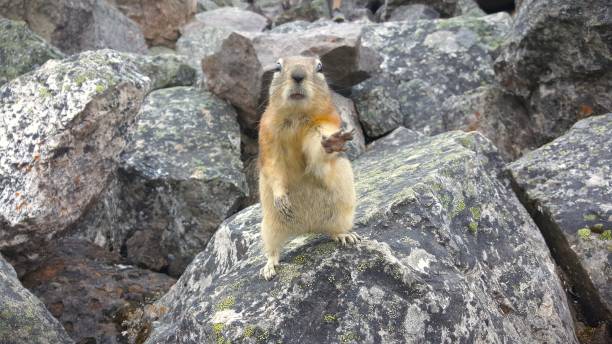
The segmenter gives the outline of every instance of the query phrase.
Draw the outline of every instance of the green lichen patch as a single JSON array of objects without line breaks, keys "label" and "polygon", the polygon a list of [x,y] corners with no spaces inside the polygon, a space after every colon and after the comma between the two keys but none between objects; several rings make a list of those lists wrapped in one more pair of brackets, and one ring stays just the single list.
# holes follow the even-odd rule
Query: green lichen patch
[{"label": "green lichen patch", "polygon": [[219,311],[231,309],[235,304],[235,297],[232,295],[230,295],[222,300],[217,304],[216,309]]},{"label": "green lichen patch", "polygon": [[481,214],[480,208],[476,207],[470,207],[470,211],[472,215],[472,218],[477,221],[480,220]]},{"label": "green lichen patch", "polygon": [[605,230],[600,236],[599,238],[602,240],[612,240],[612,230]]},{"label": "green lichen patch", "polygon": [[326,323],[333,323],[338,322],[338,318],[337,315],[329,313],[323,315],[323,321]]},{"label": "green lichen patch", "polygon": [[359,340],[359,336],[355,333],[351,331],[349,331],[340,335],[340,341],[342,344],[346,344],[356,342]]},{"label": "green lichen patch", "polygon": [[577,233],[580,238],[584,240],[589,239],[591,235],[591,230],[588,228],[582,228],[578,230]]},{"label": "green lichen patch", "polygon": [[584,221],[597,221],[598,217],[596,214],[584,214],[583,217]]},{"label": "green lichen patch", "polygon": [[478,226],[478,223],[471,221],[468,226],[469,230],[474,234],[476,234]]}]

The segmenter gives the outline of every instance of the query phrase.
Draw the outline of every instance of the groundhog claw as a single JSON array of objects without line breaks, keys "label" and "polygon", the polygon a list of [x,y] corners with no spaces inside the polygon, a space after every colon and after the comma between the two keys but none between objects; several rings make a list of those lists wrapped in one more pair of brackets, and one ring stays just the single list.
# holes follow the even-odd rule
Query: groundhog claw
[{"label": "groundhog claw", "polygon": [[348,132],[339,131],[335,133],[328,137],[324,137],[322,141],[322,145],[326,152],[327,153],[339,152],[343,152],[347,150],[345,146],[345,142],[352,140],[354,135],[355,130],[352,130]]},{"label": "groundhog claw", "polygon": [[274,207],[284,216],[288,218],[289,218],[293,217],[293,213],[291,208],[291,204],[289,199],[287,195],[283,195],[283,196],[276,197],[274,200]]},{"label": "groundhog claw", "polygon": [[332,239],[336,241],[341,243],[342,245],[346,245],[347,243],[354,244],[360,241],[361,237],[355,233],[351,232],[349,233],[336,234],[332,236]]},{"label": "groundhog claw", "polygon": [[265,278],[263,279],[270,280],[276,275],[275,266],[270,262],[268,262],[260,271],[261,276]]}]

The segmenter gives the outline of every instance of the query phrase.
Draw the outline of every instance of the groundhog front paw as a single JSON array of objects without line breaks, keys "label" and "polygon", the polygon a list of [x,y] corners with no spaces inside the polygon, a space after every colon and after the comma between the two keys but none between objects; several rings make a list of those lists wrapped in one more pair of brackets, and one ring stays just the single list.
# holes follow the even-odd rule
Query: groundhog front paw
[{"label": "groundhog front paw", "polygon": [[285,194],[286,195],[279,196],[274,198],[274,207],[284,216],[288,218],[294,217],[293,216],[293,212],[291,208],[291,203],[288,196]]},{"label": "groundhog front paw", "polygon": [[352,140],[354,135],[354,129],[348,132],[339,131],[335,133],[328,137],[324,137],[322,141],[322,145],[326,153],[343,152],[347,150],[345,146],[346,142]]},{"label": "groundhog front paw", "polygon": [[355,233],[353,232],[348,232],[350,233],[345,233],[332,235],[332,239],[338,242],[342,243],[342,245],[346,245],[347,243],[354,244],[360,241],[361,237]]}]

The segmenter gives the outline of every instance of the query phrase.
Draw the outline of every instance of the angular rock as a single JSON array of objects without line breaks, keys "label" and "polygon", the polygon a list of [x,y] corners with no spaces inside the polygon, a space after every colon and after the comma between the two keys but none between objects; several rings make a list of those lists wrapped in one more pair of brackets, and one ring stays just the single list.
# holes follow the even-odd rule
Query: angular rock
[{"label": "angular rock", "polygon": [[29,29],[25,23],[10,20],[0,17],[0,61],[0,86],[10,80],[22,74],[24,74],[39,67],[48,60],[53,59],[60,59],[65,56],[58,50]]},{"label": "angular rock", "polygon": [[516,13],[512,28],[495,63],[496,76],[504,88],[524,99],[537,126],[536,130],[543,139],[542,144],[561,135],[576,121],[589,116],[607,113],[612,109],[612,42],[612,11],[608,0],[581,1],[563,0],[546,1],[542,0],[529,0],[523,2]]},{"label": "angular rock", "polygon": [[197,15],[194,20],[181,29],[181,36],[176,45],[178,54],[187,56],[190,65],[198,71],[199,80],[200,85],[204,83],[203,78],[201,64],[202,59],[220,49],[222,42],[234,31],[244,31],[261,32],[267,25],[267,19],[260,15],[250,11],[243,10],[236,8],[219,8],[221,9],[204,12]]},{"label": "angular rock", "polygon": [[510,15],[503,13],[477,18],[471,17],[459,17],[448,19],[418,21],[413,23],[395,22],[364,27],[361,42],[362,46],[378,53],[380,71],[364,82],[356,86],[356,91],[353,97],[366,135],[371,138],[379,137],[400,126],[431,133],[442,125],[441,110],[444,100],[454,95],[460,95],[481,86],[494,82],[493,62],[496,49],[501,43],[510,23]]},{"label": "angular rock", "polygon": [[421,4],[413,4],[411,5],[404,5],[400,6],[393,11],[387,20],[388,21],[400,21],[413,22],[419,20],[435,19],[439,18],[439,14],[436,10],[429,6]]},{"label": "angular rock", "polygon": [[52,314],[60,321],[72,339],[78,343],[117,343],[126,342],[121,334],[122,330],[121,321],[124,314],[147,303],[152,303],[167,291],[176,281],[167,275],[152,272],[125,265],[117,253],[111,253],[90,243],[71,239],[64,239],[58,242],[46,246],[38,264],[28,267],[28,271],[22,278],[23,284],[43,301]]},{"label": "angular rock", "polygon": [[154,91],[146,98],[139,115],[138,120],[122,154],[120,167],[112,177],[112,181],[98,202],[76,227],[77,235],[115,252],[121,251],[134,264],[158,271],[164,271],[173,276],[178,276],[195,255],[203,249],[219,224],[236,211],[241,200],[248,193],[240,159],[240,133],[235,112],[231,106],[208,93],[194,88],[179,87]]},{"label": "angular rock", "polygon": [[524,204],[531,213],[546,239],[554,257],[567,276],[572,292],[577,298],[587,323],[594,325],[600,322],[612,323],[612,200],[610,196],[612,185],[612,113],[583,120],[575,124],[569,132],[550,143],[526,155],[508,166],[516,190]]},{"label": "angular rock", "polygon": [[566,299],[545,244],[534,223],[514,195],[495,175],[501,162],[490,143],[479,134],[455,132],[418,139],[418,135],[401,129],[382,140],[388,143],[375,146],[354,163],[358,201],[355,230],[365,239],[353,247],[343,247],[324,237],[313,235],[294,239],[285,249],[276,279],[267,282],[257,275],[264,263],[259,238],[260,209],[258,205],[246,209],[222,224],[205,251],[197,256],[177,283],[157,304],[169,310],[157,320],[147,343],[184,342],[301,342],[324,343],[347,342],[383,343],[426,342],[430,343],[483,341],[489,343],[522,342],[550,342],[577,343]]},{"label": "angular rock", "polygon": [[0,255],[0,342],[4,343],[19,344],[61,344],[74,343],[60,324],[49,312],[41,301],[23,286],[18,279],[15,271],[11,265]]},{"label": "angular rock", "polygon": [[141,53],[146,52],[146,46],[143,35],[136,23],[135,23],[109,4],[104,0],[83,0],[79,1],[67,0],[15,0],[0,2],[0,13],[10,19],[22,20],[28,23],[30,29],[67,54],[71,54],[83,51],[109,48],[119,51]]},{"label": "angular rock", "polygon": [[285,8],[283,5],[278,4],[282,7],[282,12],[276,16],[272,18],[273,24],[278,25],[297,20],[314,21],[318,19],[330,16],[328,1],[324,0],[290,0],[285,2],[289,5]]},{"label": "angular rock", "polygon": [[195,14],[197,4],[196,0],[107,0],[122,12],[137,23],[141,28],[148,45],[152,46],[159,45],[170,47],[174,47],[176,41],[180,36],[180,28],[191,20]]},{"label": "angular rock", "polygon": [[452,96],[443,103],[442,110],[442,127],[431,131],[435,133],[458,129],[469,131],[476,130],[492,141],[499,150],[503,158],[508,161],[515,160],[525,153],[537,147],[537,139],[533,130],[533,124],[520,98],[506,93],[497,86],[484,86],[460,96]]},{"label": "angular rock", "polygon": [[151,89],[158,89],[179,86],[190,86],[195,84],[197,79],[196,69],[190,66],[187,59],[181,56],[169,54],[153,55],[126,55],[125,56],[138,67],[139,71],[150,78],[152,82]]},{"label": "angular rock", "polygon": [[376,13],[377,17],[384,21],[387,20],[390,16],[398,7],[413,4],[424,4],[433,8],[444,18],[452,17],[463,13],[462,11],[469,2],[473,3],[473,0],[426,0],[428,1],[420,0],[385,0]]},{"label": "angular rock", "polygon": [[345,89],[367,78],[372,71],[374,63],[369,59],[370,55],[359,48],[362,25],[356,24],[334,24],[334,27],[325,26],[306,30],[297,35],[290,33],[245,34],[232,33],[222,44],[221,48],[214,54],[203,59],[202,68],[207,77],[208,88],[218,96],[228,101],[241,110],[241,119],[247,128],[255,128],[260,115],[263,110],[271,74],[266,68],[273,65],[280,56],[319,54],[326,69],[326,74],[329,82],[338,88]]},{"label": "angular rock", "polygon": [[117,165],[116,160],[125,145],[126,130],[135,117],[145,95],[150,89],[151,82],[127,56],[113,51],[103,50],[75,55],[61,61],[52,60],[33,72],[15,79],[0,87],[0,159],[0,248],[4,250],[21,245],[39,249],[41,241],[50,241],[53,236],[66,230],[78,219],[105,188],[108,177]]}]

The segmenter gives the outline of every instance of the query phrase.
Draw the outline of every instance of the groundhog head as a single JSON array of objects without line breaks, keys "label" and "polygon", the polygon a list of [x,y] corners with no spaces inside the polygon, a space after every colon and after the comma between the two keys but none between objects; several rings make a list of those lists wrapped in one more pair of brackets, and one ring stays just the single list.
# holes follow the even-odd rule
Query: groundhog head
[{"label": "groundhog head", "polygon": [[313,108],[328,101],[330,96],[330,92],[323,71],[323,66],[320,60],[314,57],[294,56],[279,59],[276,64],[273,77],[270,85],[269,96],[269,102],[274,108],[308,113],[312,113]]}]

